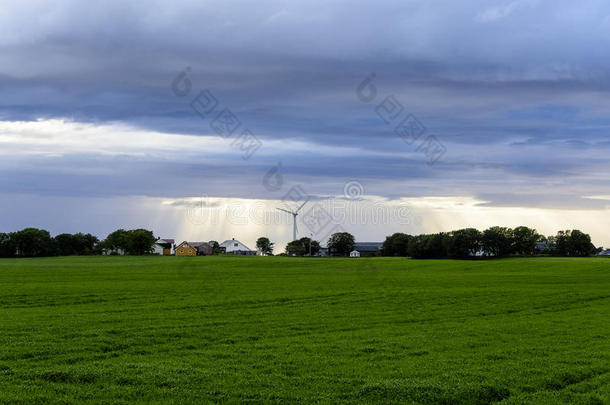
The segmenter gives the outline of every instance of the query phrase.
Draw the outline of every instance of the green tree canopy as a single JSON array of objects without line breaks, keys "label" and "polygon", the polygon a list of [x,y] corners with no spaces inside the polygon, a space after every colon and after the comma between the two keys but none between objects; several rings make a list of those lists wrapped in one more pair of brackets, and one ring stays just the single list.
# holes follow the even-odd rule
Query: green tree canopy
[{"label": "green tree canopy", "polygon": [[587,256],[592,254],[595,252],[595,248],[591,241],[590,235],[586,234],[579,230],[567,230],[563,231],[559,231],[554,238],[548,238],[554,240],[554,244],[552,248],[553,252],[554,253],[561,256]]},{"label": "green tree canopy", "polygon": [[132,255],[142,255],[152,253],[154,244],[156,240],[152,231],[147,230],[143,229],[135,229],[127,232],[127,252]]},{"label": "green tree canopy", "polygon": [[445,233],[438,233],[436,234],[427,234],[414,236],[409,242],[408,251],[409,256],[416,258],[441,258],[446,257],[446,247],[445,249],[447,234]]},{"label": "green tree canopy", "polygon": [[382,249],[382,254],[385,256],[407,256],[408,252],[408,247],[409,241],[413,236],[402,233],[394,233],[393,235],[387,236],[383,244]]},{"label": "green tree canopy", "polygon": [[55,241],[51,237],[48,231],[35,228],[26,228],[22,230],[12,233],[11,238],[15,247],[16,255],[22,257],[32,257],[51,256],[56,254],[57,252]]},{"label": "green tree canopy", "polygon": [[535,253],[536,243],[542,241],[543,237],[534,229],[524,226],[520,226],[513,229],[513,251],[518,254],[525,255],[530,255]]},{"label": "green tree canopy", "polygon": [[104,248],[114,251],[121,249],[126,252],[128,249],[128,232],[123,229],[118,229],[107,236],[103,243]]},{"label": "green tree canopy", "polygon": [[90,234],[77,233],[73,234],[64,233],[58,235],[54,238],[56,242],[58,250],[58,254],[63,256],[74,255],[88,255],[94,253],[95,250],[99,242],[98,238]]},{"label": "green tree canopy", "polygon": [[151,253],[153,250],[154,244],[156,240],[152,231],[141,229],[136,229],[127,231],[123,229],[119,229],[109,234],[102,244],[104,248],[108,249],[112,251],[123,250],[126,254],[135,255],[141,255]]},{"label": "green tree canopy", "polygon": [[305,255],[313,255],[317,254],[320,250],[320,246],[319,242],[308,237],[304,237],[297,240],[288,243],[286,247],[286,253],[290,255],[302,256]]},{"label": "green tree canopy", "polygon": [[467,258],[476,254],[480,250],[482,234],[477,229],[471,228],[466,228],[448,233],[445,239],[445,244],[447,256],[451,258]]},{"label": "green tree canopy", "polygon": [[488,255],[499,257],[513,253],[513,242],[514,238],[512,229],[505,227],[494,226],[484,231],[481,239],[483,251]]},{"label": "green tree canopy", "polygon": [[272,255],[273,251],[274,243],[270,242],[269,238],[265,237],[261,237],[257,239],[256,244],[257,249],[261,252],[262,255]]},{"label": "green tree canopy", "polygon": [[569,246],[569,252],[570,256],[589,256],[595,252],[595,246],[591,243],[591,239],[590,235],[586,234],[579,230],[572,230],[570,237]]},{"label": "green tree canopy", "polygon": [[329,238],[327,246],[332,254],[342,256],[348,256],[350,252],[354,249],[355,239],[353,235],[347,232],[342,232],[338,233],[335,233]]}]

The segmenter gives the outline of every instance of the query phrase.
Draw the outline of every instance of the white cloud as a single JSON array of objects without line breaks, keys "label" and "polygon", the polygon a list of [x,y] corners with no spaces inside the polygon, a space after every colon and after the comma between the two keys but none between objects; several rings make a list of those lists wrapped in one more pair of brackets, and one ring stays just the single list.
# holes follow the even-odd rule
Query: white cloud
[{"label": "white cloud", "polygon": [[[212,133],[198,135],[170,134],[142,129],[124,123],[114,122],[99,124],[81,123],[63,119],[40,119],[36,121],[0,121],[0,155],[7,155],[12,157],[33,155],[50,156],[60,156],[90,154],[97,155],[118,155],[172,160],[184,162],[193,161],[202,162],[227,155],[239,162],[244,153],[239,144],[235,143],[239,135],[237,131],[232,137],[224,138]],[[313,152],[321,156],[342,156],[363,154],[357,147],[337,147],[321,149],[315,145],[304,141],[294,140],[271,140],[259,138],[262,143],[256,153],[279,156],[292,152],[304,153]]]}]

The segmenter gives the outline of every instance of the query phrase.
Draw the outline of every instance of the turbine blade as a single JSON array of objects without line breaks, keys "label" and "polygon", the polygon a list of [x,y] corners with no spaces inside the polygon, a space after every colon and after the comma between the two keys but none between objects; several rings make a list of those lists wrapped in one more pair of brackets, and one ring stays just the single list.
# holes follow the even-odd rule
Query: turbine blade
[{"label": "turbine blade", "polygon": [[298,213],[308,201],[307,199],[295,212],[296,212]]}]

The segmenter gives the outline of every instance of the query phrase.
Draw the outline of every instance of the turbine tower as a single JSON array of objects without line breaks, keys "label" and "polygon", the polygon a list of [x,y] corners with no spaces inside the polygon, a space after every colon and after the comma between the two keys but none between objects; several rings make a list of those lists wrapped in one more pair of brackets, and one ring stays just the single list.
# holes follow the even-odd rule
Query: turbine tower
[{"label": "turbine tower", "polygon": [[291,214],[293,217],[293,241],[296,240],[297,228],[297,222],[296,218],[299,212],[307,202],[306,200],[296,211],[290,211],[285,209],[279,208],[275,208],[278,210]]}]

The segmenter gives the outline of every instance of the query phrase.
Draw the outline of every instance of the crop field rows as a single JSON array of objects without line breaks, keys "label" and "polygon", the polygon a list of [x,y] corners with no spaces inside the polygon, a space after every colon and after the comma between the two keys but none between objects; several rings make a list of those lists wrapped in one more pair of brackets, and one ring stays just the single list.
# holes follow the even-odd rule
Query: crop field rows
[{"label": "crop field rows", "polygon": [[478,261],[414,260],[395,258],[325,259],[268,257],[63,257],[43,259],[0,259],[0,403],[191,403],[214,402],[243,403],[533,403],[610,403],[610,261],[602,258],[539,258]]}]

